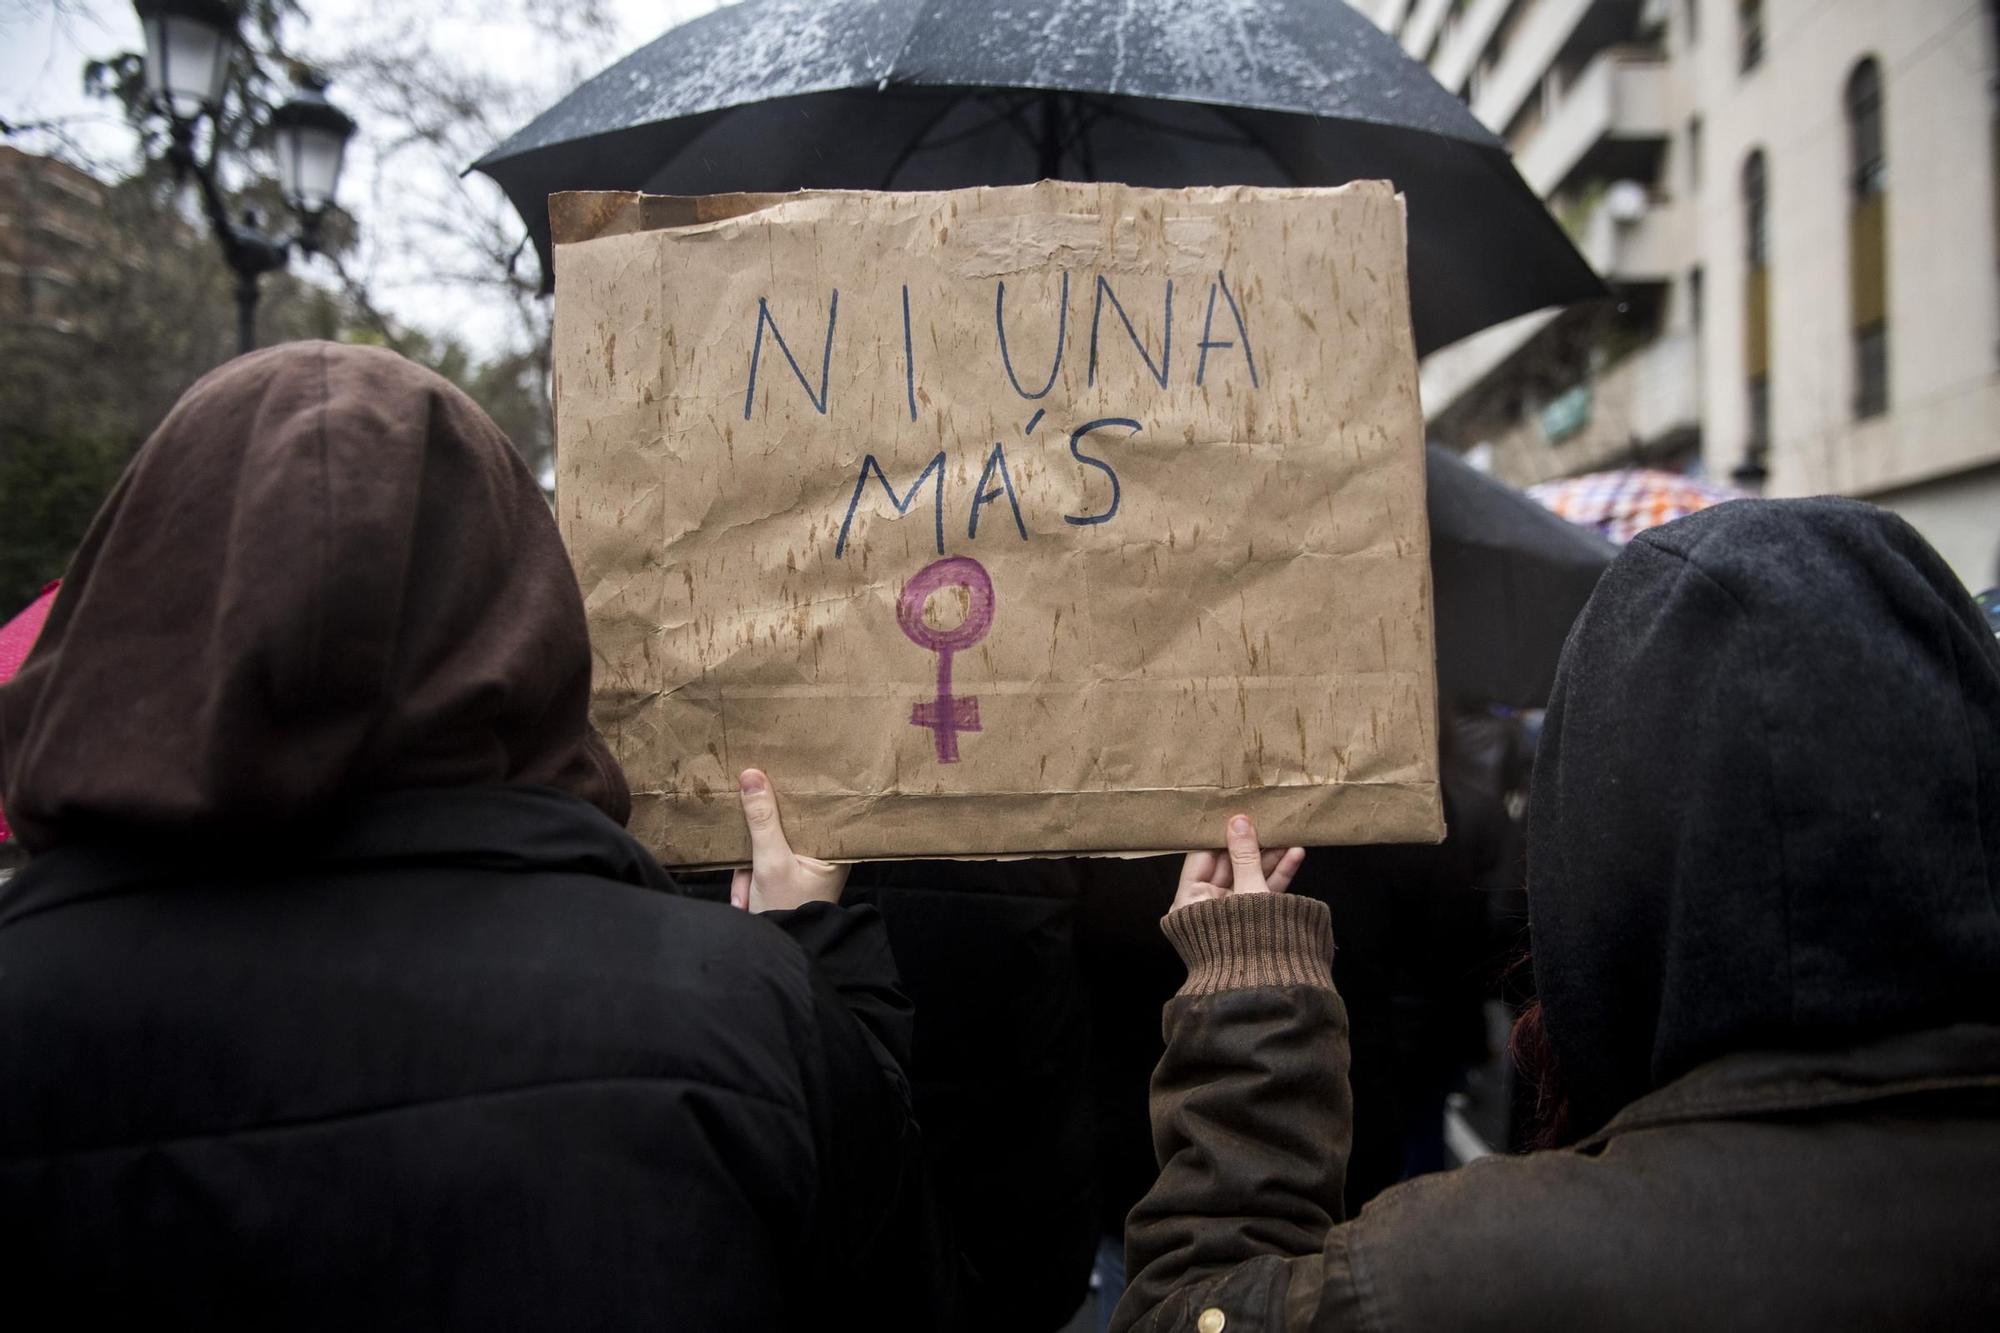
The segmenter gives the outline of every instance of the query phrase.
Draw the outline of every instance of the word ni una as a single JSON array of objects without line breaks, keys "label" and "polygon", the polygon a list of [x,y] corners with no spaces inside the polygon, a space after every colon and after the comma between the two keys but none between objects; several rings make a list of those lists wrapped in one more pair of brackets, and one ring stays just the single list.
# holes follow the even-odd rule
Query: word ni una
[{"label": "word ni una", "polygon": [[[766,366],[765,347],[773,344],[816,413],[829,416],[833,407],[833,363],[838,334],[840,292],[832,287],[827,300],[824,336],[819,346],[817,386],[769,309],[768,297],[759,297],[751,336],[742,416],[749,421],[755,412],[759,379]],[[1100,274],[1094,277],[1087,347],[1086,383],[1094,386],[1106,351],[1104,342],[1118,338],[1106,316],[1107,308],[1153,381],[1164,391],[1173,385],[1175,280],[1164,280],[1160,345],[1156,353],[1142,339],[1111,279]],[[993,354],[1012,391],[1027,402],[1042,399],[1052,391],[1070,346],[1071,278],[1064,271],[1054,314],[1054,351],[1045,377],[1015,363],[1009,330],[1022,315],[1009,319],[1005,279],[995,281]],[[1261,387],[1249,331],[1239,302],[1221,270],[1207,286],[1201,330],[1192,359],[1195,386],[1205,386],[1212,353],[1239,352],[1252,389]],[[905,399],[910,420],[917,420],[916,368],[909,286],[900,288]]]}]

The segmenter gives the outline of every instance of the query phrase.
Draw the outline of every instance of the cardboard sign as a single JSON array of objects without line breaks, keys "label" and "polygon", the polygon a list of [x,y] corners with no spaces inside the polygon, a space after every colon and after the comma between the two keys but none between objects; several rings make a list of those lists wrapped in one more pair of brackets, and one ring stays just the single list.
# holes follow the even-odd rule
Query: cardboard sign
[{"label": "cardboard sign", "polygon": [[595,718],[632,778],[635,834],[670,864],[715,865],[748,857],[734,781],[751,764],[771,772],[794,846],[827,858],[1102,853],[1213,845],[1227,811],[1251,811],[1268,842],[1432,841],[1441,835],[1421,419],[1407,300],[1403,206],[1390,187],[1160,190],[1048,183],[932,194],[819,193],[691,199],[599,194],[555,198],[558,517],[581,579],[597,654]]}]

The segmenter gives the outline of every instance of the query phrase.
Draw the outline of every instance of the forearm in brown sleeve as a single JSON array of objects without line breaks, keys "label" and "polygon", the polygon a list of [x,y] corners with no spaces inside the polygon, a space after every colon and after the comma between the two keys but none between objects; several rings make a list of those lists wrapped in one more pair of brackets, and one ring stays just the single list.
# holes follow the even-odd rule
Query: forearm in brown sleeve
[{"label": "forearm in brown sleeve", "polygon": [[1234,1332],[1307,1328],[1329,1276],[1324,1248],[1339,1215],[1351,1126],[1346,1015],[1329,975],[1332,946],[1325,904],[1283,895],[1234,895],[1171,913],[1163,927],[1190,967],[1189,981],[1165,1010],[1167,1047],[1152,1086],[1152,1121],[1161,1176],[1127,1221],[1127,1259],[1132,1281],[1114,1319],[1113,1330],[1203,1329],[1202,1320]]}]

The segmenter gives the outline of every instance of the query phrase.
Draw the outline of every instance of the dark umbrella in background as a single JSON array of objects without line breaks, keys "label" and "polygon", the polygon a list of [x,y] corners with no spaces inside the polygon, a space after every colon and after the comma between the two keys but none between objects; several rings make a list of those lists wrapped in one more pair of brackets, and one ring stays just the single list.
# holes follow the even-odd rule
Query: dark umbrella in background
[{"label": "dark umbrella in background", "polygon": [[1604,295],[1600,282],[1513,167],[1505,145],[1366,18],[1339,0],[1032,0],[1000,6],[983,0],[745,0],[677,27],[583,85],[474,165],[502,185],[532,232],[549,285],[548,195],[567,190],[639,190],[672,195],[811,188],[940,189],[1062,178],[1162,187],[1209,185],[1334,185],[1357,179],[1390,179],[1407,196],[1414,331],[1424,353],[1516,314]]},{"label": "dark umbrella in background", "polygon": [[1440,694],[1467,702],[1536,709],[1547,701],[1566,634],[1618,548],[1594,532],[1564,520],[1525,493],[1471,467],[1457,455],[1433,445],[1427,450],[1427,505],[1430,527]]}]

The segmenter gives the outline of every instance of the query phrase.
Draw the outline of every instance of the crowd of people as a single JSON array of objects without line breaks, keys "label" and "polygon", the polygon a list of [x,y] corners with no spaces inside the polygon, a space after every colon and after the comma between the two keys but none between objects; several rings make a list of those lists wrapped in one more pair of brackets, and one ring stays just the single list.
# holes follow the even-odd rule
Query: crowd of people
[{"label": "crowd of people", "polygon": [[[978,867],[943,889],[923,864],[850,872],[788,844],[781,791],[756,767],[739,778],[753,861],[718,883],[673,878],[623,829],[631,793],[588,717],[592,662],[582,600],[545,499],[499,430],[458,389],[386,350],[305,342],[238,358],[193,387],[136,456],[73,559],[32,655],[0,694],[0,805],[31,859],[0,891],[0,1268],[16,1328],[140,1321],[159,1327],[869,1329],[1054,1328],[1097,1266],[1127,1280],[1110,1327],[1145,1332],[1498,1327],[1979,1327],[2000,1311],[2000,644],[1956,576],[1905,522],[1852,500],[1733,501],[1639,536],[1610,567],[1570,636],[1532,761],[1525,869],[1534,991],[1512,1040],[1535,1116],[1534,1147],[1447,1172],[1370,1100],[1394,1081],[1392,993],[1368,912],[1426,899],[1420,881],[1508,859],[1461,798],[1444,849],[1267,849],[1247,816],[1192,830],[1179,865]],[[1435,1076],[1403,1069],[1402,1106],[1441,1099]],[[1481,751],[1475,724],[1446,746]]]}]

